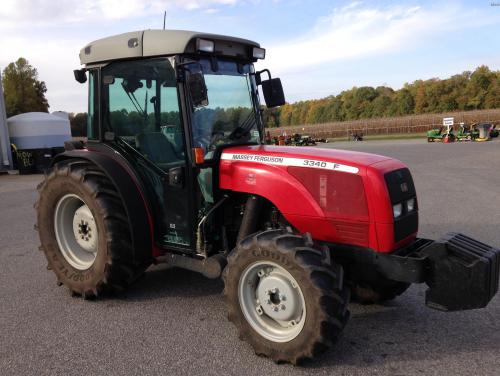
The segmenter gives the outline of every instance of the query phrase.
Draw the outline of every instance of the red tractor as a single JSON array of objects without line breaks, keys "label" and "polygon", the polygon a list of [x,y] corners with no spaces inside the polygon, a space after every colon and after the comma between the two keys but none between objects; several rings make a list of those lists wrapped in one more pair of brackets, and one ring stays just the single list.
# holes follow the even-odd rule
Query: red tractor
[{"label": "red tractor", "polygon": [[351,296],[365,303],[389,300],[404,292],[411,283],[427,283],[426,305],[440,310],[451,311],[485,307],[498,290],[499,250],[460,234],[449,234],[437,241],[418,238],[418,201],[410,171],[403,163],[387,157],[355,152],[309,148],[265,146],[259,87],[269,108],[285,104],[280,79],[271,77],[269,70],[255,71],[253,63],[265,57],[265,50],[253,41],[225,36],[184,31],[150,30],[118,35],[93,42],[81,49],[80,59],[85,68],[74,71],[77,82],[88,82],[88,142],[67,142],[65,152],[55,157],[50,170],[38,188],[37,223],[42,249],[59,285],[64,285],[74,294],[93,299],[106,292],[125,289],[152,264],[162,263],[199,272],[210,278],[223,277],[229,318],[242,336],[257,352],[276,361],[296,363],[313,358],[333,345],[349,319],[348,304]]}]

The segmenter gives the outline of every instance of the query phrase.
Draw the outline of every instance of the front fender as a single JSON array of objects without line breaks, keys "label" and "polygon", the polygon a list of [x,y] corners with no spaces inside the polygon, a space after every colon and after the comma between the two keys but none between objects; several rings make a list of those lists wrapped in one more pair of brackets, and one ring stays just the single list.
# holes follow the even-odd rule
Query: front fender
[{"label": "front fender", "polygon": [[221,160],[220,167],[220,177],[219,184],[221,189],[258,195],[272,202],[288,220],[296,216],[313,217],[324,217],[322,210],[311,195],[304,186],[289,174],[286,169],[281,166],[252,164],[240,162]]}]

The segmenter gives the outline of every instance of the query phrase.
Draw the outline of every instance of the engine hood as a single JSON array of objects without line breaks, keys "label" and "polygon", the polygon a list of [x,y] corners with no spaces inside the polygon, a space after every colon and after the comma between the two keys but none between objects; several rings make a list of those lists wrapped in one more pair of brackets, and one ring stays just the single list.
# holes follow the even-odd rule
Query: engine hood
[{"label": "engine hood", "polygon": [[[367,153],[333,149],[302,147],[278,146],[260,145],[255,145],[251,146],[242,146],[230,147],[224,150],[222,154],[222,160],[242,161],[269,164],[287,166],[325,167],[346,172],[356,173],[365,167],[392,159],[387,157]],[[314,162],[326,162],[330,165],[325,166]]]},{"label": "engine hood", "polygon": [[219,187],[224,190],[260,196],[272,204],[299,233],[309,233],[316,239],[332,243],[340,243],[370,248],[382,252],[389,252],[399,246],[395,243],[393,209],[385,177],[388,172],[405,168],[404,164],[392,158],[367,153],[330,149],[295,147],[254,145],[255,146],[235,146],[224,149],[221,155],[219,174]]}]

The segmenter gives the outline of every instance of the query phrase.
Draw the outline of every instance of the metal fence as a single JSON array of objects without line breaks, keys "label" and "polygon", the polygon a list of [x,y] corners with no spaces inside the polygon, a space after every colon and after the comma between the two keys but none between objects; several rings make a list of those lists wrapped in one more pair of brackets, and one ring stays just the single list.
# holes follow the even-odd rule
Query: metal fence
[{"label": "metal fence", "polygon": [[320,124],[308,124],[276,128],[268,128],[272,137],[285,133],[288,134],[298,133],[308,135],[315,138],[349,138],[356,133],[365,136],[370,136],[396,134],[400,134],[423,133],[429,130],[442,126],[444,117],[453,117],[456,126],[461,122],[468,124],[483,122],[500,123],[500,109],[492,109],[490,110],[481,110],[435,114],[414,115],[401,117],[382,118],[350,121],[324,123]]}]

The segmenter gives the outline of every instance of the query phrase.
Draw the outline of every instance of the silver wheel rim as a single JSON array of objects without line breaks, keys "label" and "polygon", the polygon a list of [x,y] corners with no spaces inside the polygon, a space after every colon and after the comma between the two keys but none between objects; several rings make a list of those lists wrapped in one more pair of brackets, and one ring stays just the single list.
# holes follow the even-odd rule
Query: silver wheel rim
[{"label": "silver wheel rim", "polygon": [[67,194],[60,199],[56,205],[54,223],[54,228],[57,241],[60,250],[63,256],[70,265],[79,270],[86,270],[92,266],[96,258],[97,253],[98,235],[96,222],[90,210],[83,200],[74,194]]},{"label": "silver wheel rim", "polygon": [[299,285],[290,273],[278,264],[268,261],[259,261],[248,266],[240,277],[238,289],[240,307],[246,319],[253,329],[263,337],[274,342],[289,342],[299,335],[304,326],[306,315],[306,307],[304,297]]}]

